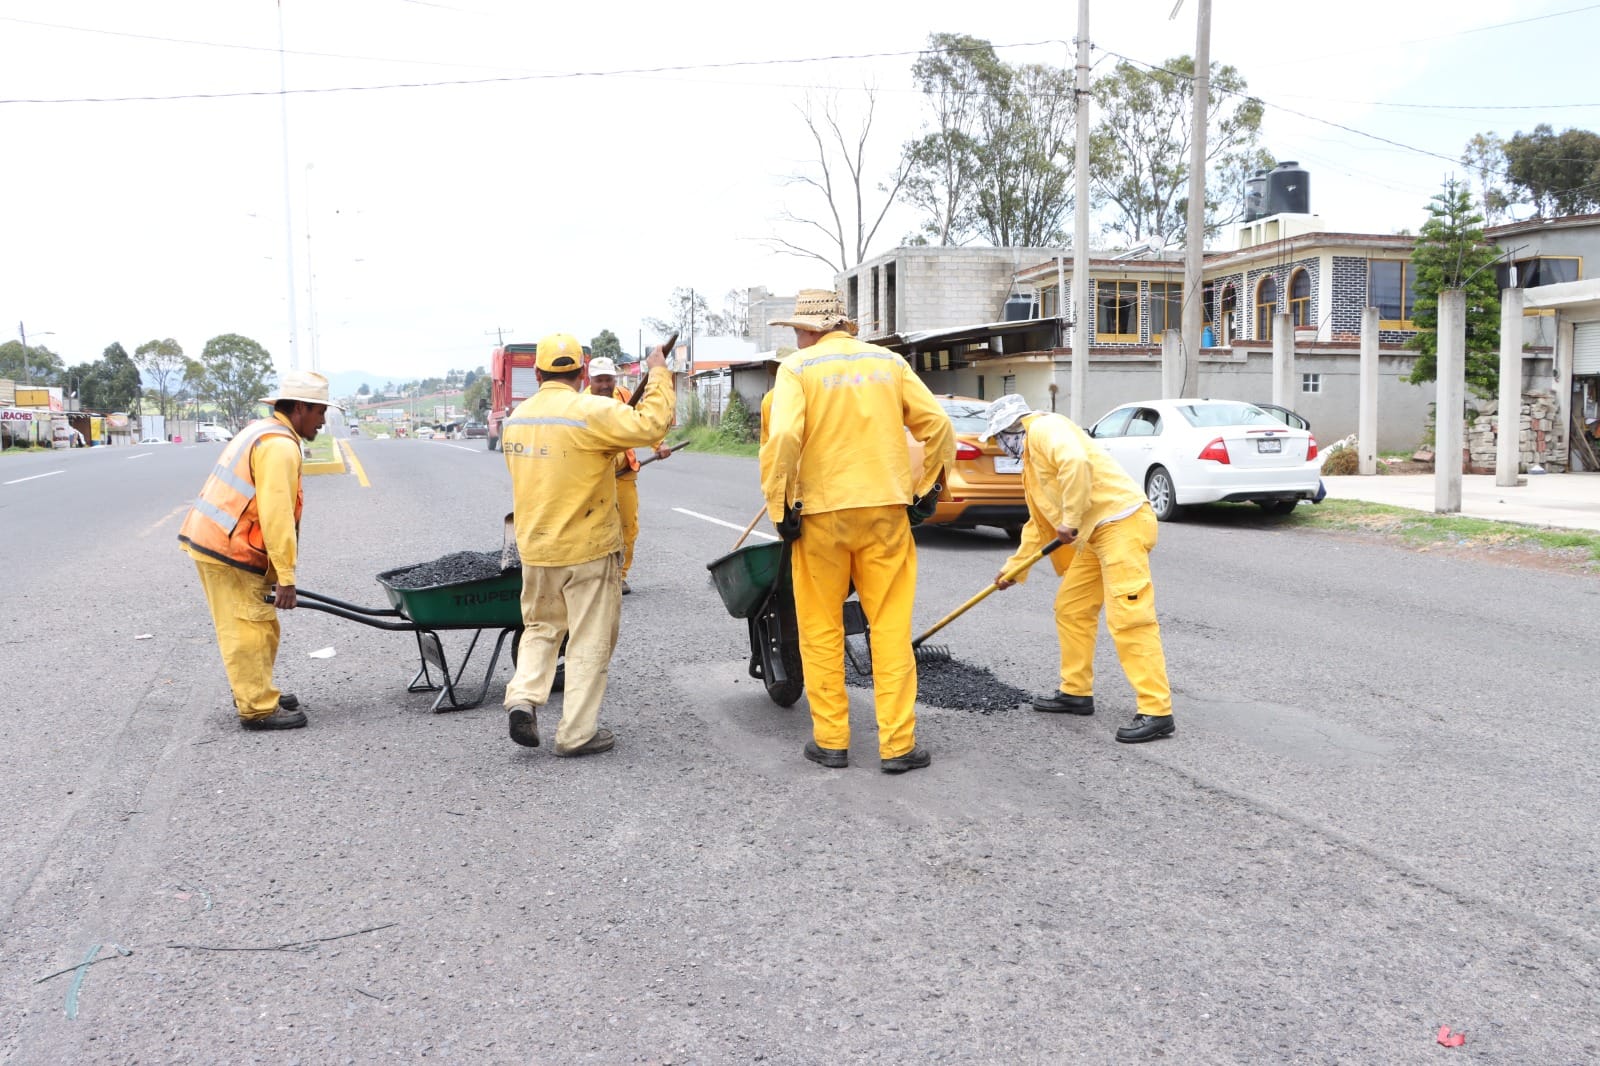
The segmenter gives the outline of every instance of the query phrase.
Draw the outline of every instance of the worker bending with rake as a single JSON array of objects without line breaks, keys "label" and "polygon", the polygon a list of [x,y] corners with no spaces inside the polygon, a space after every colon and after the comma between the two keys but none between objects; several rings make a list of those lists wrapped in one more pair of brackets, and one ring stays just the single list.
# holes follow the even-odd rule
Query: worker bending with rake
[{"label": "worker bending with rake", "polygon": [[1026,569],[1005,579],[1019,565],[1032,560],[1054,535],[1066,548],[1053,552],[1051,562],[1062,579],[1054,604],[1060,648],[1060,684],[1057,693],[1032,702],[1036,711],[1093,715],[1093,664],[1101,606],[1123,670],[1137,697],[1136,715],[1116,732],[1116,739],[1127,744],[1154,740],[1175,734],[1170,691],[1149,565],[1149,553],[1156,543],[1158,523],[1146,497],[1118,463],[1073,422],[1062,415],[1032,412],[1021,395],[1003,395],[986,409],[987,426],[979,441],[995,438],[1009,456],[1023,460],[1023,482],[1030,518],[1019,546],[994,582],[1002,590],[1026,579]]},{"label": "worker bending with rake", "polygon": [[[641,465],[633,448],[629,448],[619,453],[616,459],[617,497],[623,544],[623,557],[620,572],[621,594],[627,595],[632,592],[627,579],[633,560],[636,541],[639,533],[639,507],[638,474]],[[588,366],[589,385],[584,392],[611,398],[626,406],[631,399],[631,392],[617,383],[617,369],[614,360],[598,355],[590,360]],[[670,459],[672,452],[662,439],[653,445],[656,459]]]},{"label": "worker bending with rake", "polygon": [[[881,770],[892,774],[928,766],[932,755],[915,740],[916,668],[910,637],[917,567],[908,506],[933,498],[942,471],[953,461],[955,444],[951,422],[925,385],[896,353],[854,339],[856,328],[833,290],[802,290],[792,317],[769,323],[795,329],[799,351],[784,360],[778,370],[761,458],[762,487],[768,515],[788,544],[805,684],[809,694],[814,738],[804,746],[805,758],[829,768],[847,767],[850,737],[849,702],[845,686],[843,606],[853,581],[873,634],[873,686]],[[905,430],[925,445],[923,470],[912,471]]]},{"label": "worker bending with rake", "polygon": [[622,545],[614,457],[620,451],[662,439],[676,404],[671,376],[660,348],[649,353],[646,394],[636,408],[577,391],[584,366],[582,348],[573,336],[557,333],[538,342],[535,369],[540,389],[516,408],[504,425],[502,447],[512,482],[515,530],[523,575],[521,608],[524,630],[519,643],[516,669],[504,695],[512,741],[531,748],[540,744],[535,711],[549,700],[563,637],[567,638],[563,713],[554,737],[557,756],[582,756],[612,749],[615,735],[597,722],[619,629]]}]

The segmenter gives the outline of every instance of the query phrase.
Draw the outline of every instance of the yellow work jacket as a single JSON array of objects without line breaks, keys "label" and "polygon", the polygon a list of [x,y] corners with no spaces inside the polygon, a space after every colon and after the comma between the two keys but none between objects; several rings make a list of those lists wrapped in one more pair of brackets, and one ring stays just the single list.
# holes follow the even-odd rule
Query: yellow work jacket
[{"label": "yellow work jacket", "polygon": [[[900,356],[883,348],[859,341],[840,330],[826,333],[818,343],[784,359],[778,370],[770,411],[770,428],[761,450],[760,468],[768,515],[775,524],[782,519],[785,506],[800,502],[808,516],[849,508],[910,504],[914,496],[925,494],[954,459],[955,443],[952,422],[931,393]],[[905,429],[924,445],[924,469],[912,471]]]},{"label": "yellow work jacket", "polygon": [[512,480],[516,532],[521,560],[525,566],[572,566],[623,550],[616,496],[615,458],[618,452],[662,439],[676,404],[671,372],[662,366],[651,371],[649,392],[635,409],[610,399],[576,391],[569,382],[545,381],[536,394],[518,405],[504,425],[501,445]]},{"label": "yellow work jacket", "polygon": [[[1033,414],[1024,417],[1025,439],[1023,454],[1023,485],[1031,519],[1025,528],[1017,550],[1002,569],[1008,569],[1040,550],[1061,526],[1078,529],[1080,538],[1087,539],[1103,521],[1125,516],[1144,504],[1147,498],[1118,462],[1070,419],[1058,414]],[[1052,555],[1060,571],[1071,556],[1063,550]]]},{"label": "yellow work jacket", "polygon": [[[618,454],[615,464],[618,478],[636,480],[637,473],[641,465],[633,449],[629,448]],[[615,386],[614,393],[611,398],[625,405],[632,399],[631,391],[619,384]],[[593,395],[592,389],[587,386],[582,390],[582,395]],[[652,445],[652,449],[665,441],[663,440]]]},{"label": "yellow work jacket", "polygon": [[180,528],[179,541],[191,556],[216,560],[258,574],[274,573],[277,584],[295,585],[298,526],[303,507],[301,475],[302,457],[300,438],[285,416],[275,412],[272,418],[253,421],[227,444]]}]

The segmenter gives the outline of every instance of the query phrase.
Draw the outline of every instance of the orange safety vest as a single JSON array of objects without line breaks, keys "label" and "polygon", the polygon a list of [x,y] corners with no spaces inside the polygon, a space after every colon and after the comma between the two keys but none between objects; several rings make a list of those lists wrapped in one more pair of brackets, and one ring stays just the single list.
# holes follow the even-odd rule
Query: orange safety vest
[{"label": "orange safety vest", "polygon": [[[641,467],[635,453],[635,449],[630,448],[623,452],[629,472],[636,473]],[[632,399],[631,391],[619,384],[614,389],[614,398],[625,404]],[[619,470],[619,476],[623,476]]]},{"label": "orange safety vest", "polygon": [[[251,462],[254,447],[269,435],[284,435],[295,441],[298,453],[300,440],[293,429],[274,419],[262,419],[249,424],[226,446],[187,515],[179,533],[179,541],[198,552],[232,566],[265,575],[270,564],[260,526]],[[297,479],[294,514],[297,530],[303,507],[303,490]]]}]

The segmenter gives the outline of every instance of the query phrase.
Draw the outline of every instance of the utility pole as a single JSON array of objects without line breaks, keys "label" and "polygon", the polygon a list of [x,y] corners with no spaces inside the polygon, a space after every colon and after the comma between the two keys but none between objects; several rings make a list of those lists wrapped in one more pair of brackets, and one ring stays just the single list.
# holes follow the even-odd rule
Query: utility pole
[{"label": "utility pole", "polygon": [[1209,48],[1212,7],[1211,0],[1198,0],[1197,34],[1193,76],[1193,109],[1186,239],[1185,275],[1181,321],[1184,369],[1182,397],[1197,396],[1203,318],[1203,268],[1205,229],[1205,183],[1207,130],[1209,106]]},{"label": "utility pole", "polygon": [[686,361],[686,370],[691,380],[691,389],[694,370],[693,364],[694,360],[695,343],[695,290],[691,288],[689,303],[689,342]]},{"label": "utility pole", "polygon": [[280,68],[280,114],[282,137],[282,155],[285,214],[285,261],[287,277],[287,302],[290,360],[290,370],[299,370],[298,326],[296,312],[296,289],[293,264],[294,254],[294,242],[289,157],[289,144],[287,102],[287,83],[282,4],[280,0],[277,6]]},{"label": "utility pole", "polygon": [[484,332],[486,336],[494,334],[497,338],[497,346],[504,346],[504,333],[514,330],[514,327],[496,327]]},{"label": "utility pole", "polygon": [[24,322],[19,321],[19,333],[21,340],[22,356],[25,375],[25,385],[31,386],[31,370],[28,361],[28,350],[26,340],[26,334]]},{"label": "utility pole", "polygon": [[311,358],[311,370],[320,372],[320,364],[316,318],[314,306],[314,288],[315,280],[312,253],[312,202],[310,188],[310,177],[314,164],[309,161],[305,167],[306,234],[307,252],[308,300],[308,328]]},{"label": "utility pole", "polygon": [[1089,0],[1078,0],[1077,54],[1075,80],[1075,211],[1073,292],[1074,312],[1069,407],[1070,419],[1080,426],[1084,425],[1090,326],[1092,311],[1089,302],[1089,142],[1090,109],[1089,82]]}]

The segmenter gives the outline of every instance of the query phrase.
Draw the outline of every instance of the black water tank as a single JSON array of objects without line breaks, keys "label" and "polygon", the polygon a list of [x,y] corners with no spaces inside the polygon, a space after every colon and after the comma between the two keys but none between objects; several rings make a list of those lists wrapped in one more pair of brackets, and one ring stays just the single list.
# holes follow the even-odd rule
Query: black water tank
[{"label": "black water tank", "polygon": [[1037,301],[1035,296],[1013,292],[1007,299],[1003,309],[1002,320],[1006,322],[1028,320],[1037,317]]},{"label": "black water tank", "polygon": [[1309,187],[1309,173],[1299,167],[1296,161],[1280,162],[1267,176],[1266,215],[1287,214],[1310,214]]},{"label": "black water tank", "polygon": [[1265,204],[1267,172],[1259,172],[1246,180],[1243,221],[1248,222],[1266,216]]}]

